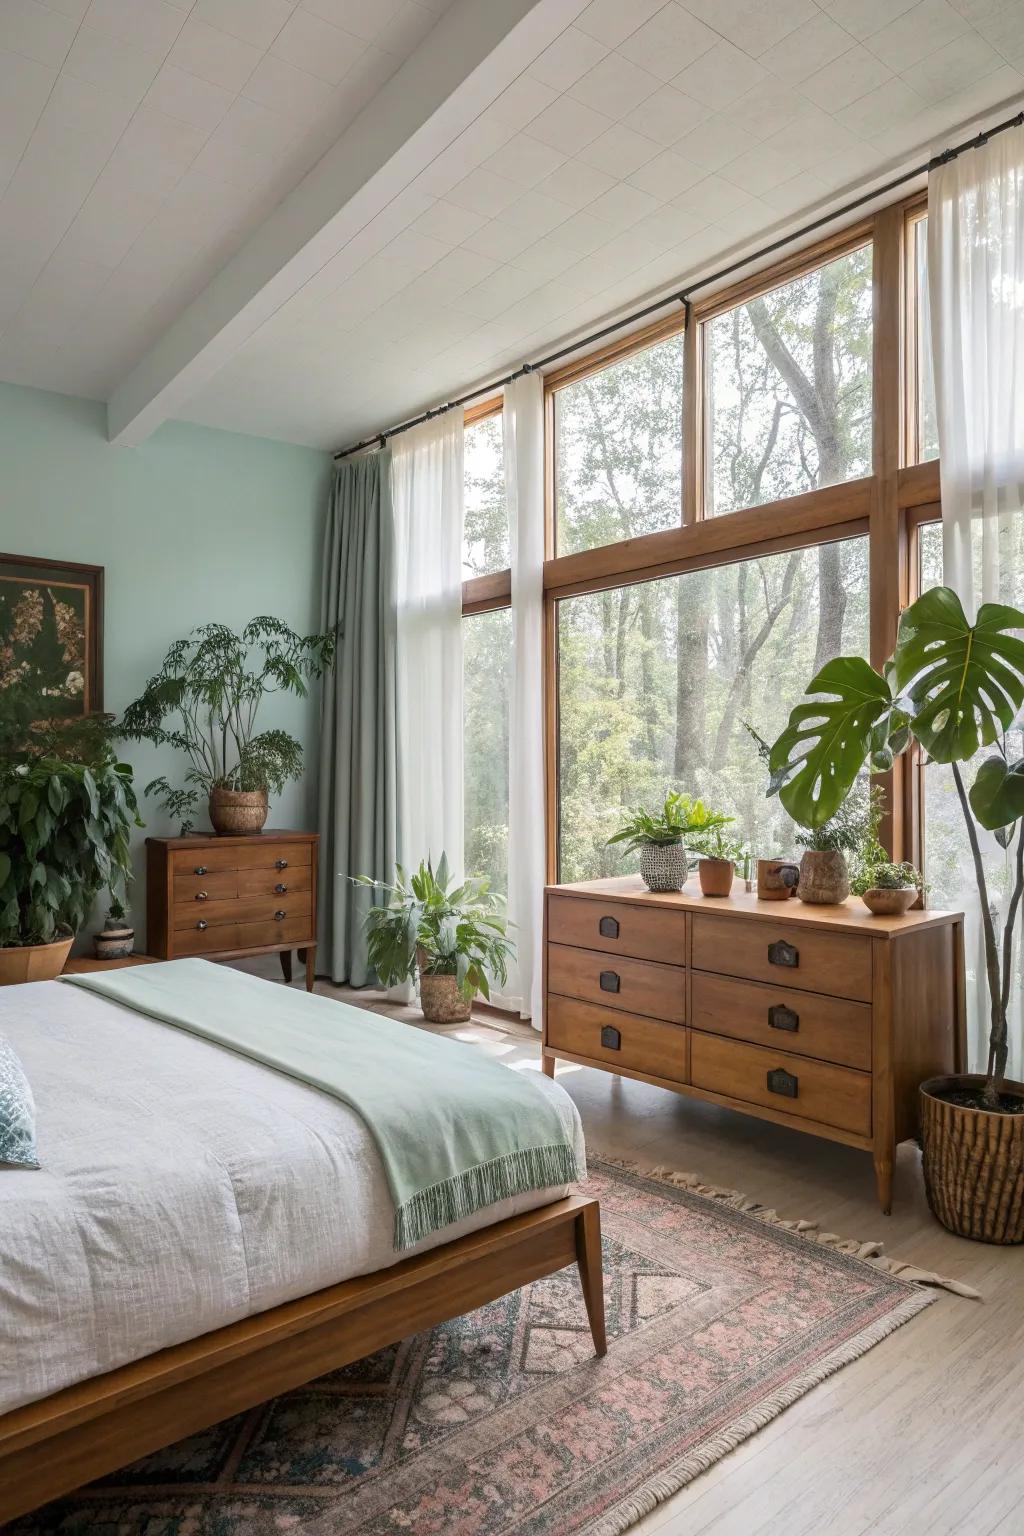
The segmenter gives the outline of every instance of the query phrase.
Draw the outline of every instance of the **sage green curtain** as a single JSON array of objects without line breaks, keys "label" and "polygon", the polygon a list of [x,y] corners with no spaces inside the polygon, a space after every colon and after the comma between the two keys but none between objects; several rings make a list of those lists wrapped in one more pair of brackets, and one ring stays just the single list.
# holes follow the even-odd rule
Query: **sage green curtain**
[{"label": "sage green curtain", "polygon": [[337,665],[325,681],[322,706],[319,781],[320,901],[318,928],[318,969],[337,981],[363,986],[376,980],[368,963],[362,923],[375,895],[366,888],[352,886],[349,876],[361,874],[392,881],[398,841],[396,731],[395,589],[390,449],[341,463],[337,469],[328,512],[323,558],[321,627],[339,626]]}]

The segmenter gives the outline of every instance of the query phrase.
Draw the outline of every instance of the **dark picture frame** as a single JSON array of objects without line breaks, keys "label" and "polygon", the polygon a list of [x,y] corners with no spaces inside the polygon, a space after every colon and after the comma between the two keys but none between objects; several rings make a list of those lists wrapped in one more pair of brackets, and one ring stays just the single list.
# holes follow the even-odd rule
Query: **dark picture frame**
[{"label": "dark picture frame", "polygon": [[13,679],[34,675],[42,691],[53,694],[55,716],[72,719],[103,710],[103,624],[104,570],[103,566],[0,553],[0,697]]}]

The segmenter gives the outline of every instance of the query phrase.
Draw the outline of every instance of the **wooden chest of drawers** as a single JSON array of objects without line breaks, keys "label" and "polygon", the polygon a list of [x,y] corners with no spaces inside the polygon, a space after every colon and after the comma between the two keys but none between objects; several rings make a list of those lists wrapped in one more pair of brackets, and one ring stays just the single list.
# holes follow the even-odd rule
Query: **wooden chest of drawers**
[{"label": "wooden chest of drawers", "polygon": [[286,981],[291,979],[291,952],[297,948],[305,962],[307,990],[312,990],[315,970],[318,835],[314,833],[269,830],[257,835],[234,837],[147,838],[147,952],[162,959],[196,956],[224,959],[278,951]]},{"label": "wooden chest of drawers", "polygon": [[617,1072],[872,1152],[881,1209],[890,1210],[895,1144],[917,1134],[917,1085],[929,1076],[965,1069],[965,1026],[962,915],[921,910],[899,918],[874,918],[855,900],[835,908],[763,901],[744,893],[720,900],[687,893],[650,893],[636,876],[549,888],[545,897],[545,973],[544,1070],[551,1076],[557,1057]]}]

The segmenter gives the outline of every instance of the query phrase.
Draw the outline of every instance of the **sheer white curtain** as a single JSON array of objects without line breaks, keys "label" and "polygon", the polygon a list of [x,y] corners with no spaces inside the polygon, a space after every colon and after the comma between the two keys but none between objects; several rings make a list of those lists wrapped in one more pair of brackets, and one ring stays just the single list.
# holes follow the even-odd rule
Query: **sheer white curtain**
[{"label": "sheer white curtain", "polygon": [[543,570],[544,548],[543,426],[543,386],[540,376],[530,373],[505,387],[503,410],[505,479],[510,532],[513,652],[509,728],[509,816],[508,909],[517,950],[505,993],[494,1001],[515,1010],[541,1028],[541,976],[543,901],[545,874],[543,660]]},{"label": "sheer white curtain", "polygon": [[407,868],[430,856],[435,865],[444,851],[454,873],[461,878],[464,859],[463,759],[462,560],[464,492],[463,463],[464,418],[459,408],[392,439],[392,488],[396,547],[399,859]]},{"label": "sheer white curtain", "polygon": [[[971,618],[983,601],[1024,602],[1024,576],[1019,555],[1024,488],[1024,129],[1017,127],[930,173],[928,201],[928,251],[931,339],[940,454],[944,581],[957,592]],[[971,863],[965,840],[961,863],[968,952],[971,1066],[985,1069],[988,1011],[980,918]],[[991,835],[982,834],[994,905],[1004,905],[1009,882],[1008,860]],[[1024,1061],[1024,1024],[1019,969],[1011,1008],[1011,1074],[1019,1077]]]}]

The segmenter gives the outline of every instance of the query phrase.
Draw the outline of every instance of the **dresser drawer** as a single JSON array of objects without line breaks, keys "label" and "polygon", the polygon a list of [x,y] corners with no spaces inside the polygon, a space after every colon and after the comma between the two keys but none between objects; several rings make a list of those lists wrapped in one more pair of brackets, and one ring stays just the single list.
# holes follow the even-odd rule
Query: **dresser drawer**
[{"label": "dresser drawer", "polygon": [[228,952],[245,949],[314,943],[316,939],[311,931],[311,916],[307,915],[290,916],[281,921],[269,920],[223,924],[201,930],[194,929],[178,931],[173,935],[174,955],[181,956]]},{"label": "dresser drawer", "polygon": [[551,943],[548,947],[548,991],[678,1024],[685,1022],[685,972],[682,968]]},{"label": "dresser drawer", "polygon": [[302,865],[291,865],[284,870],[272,869],[240,869],[237,873],[238,896],[294,897],[297,893],[309,892],[311,888],[311,869],[309,863]]},{"label": "dresser drawer", "polygon": [[550,1047],[595,1060],[681,1083],[686,1083],[686,1029],[680,1026],[559,996],[548,996],[546,1015],[546,1041]]},{"label": "dresser drawer", "polygon": [[195,849],[178,849],[171,853],[172,867],[175,877],[230,870],[267,870],[311,866],[311,844],[307,842],[286,843],[253,839],[244,841],[227,840],[223,846],[207,846]]},{"label": "dresser drawer", "polygon": [[696,969],[764,982],[783,982],[787,987],[829,994],[864,1002],[870,1001],[872,976],[871,941],[866,935],[811,929],[802,925],[758,920],[742,923],[730,918],[699,914],[693,917],[692,966]]},{"label": "dresser drawer", "polygon": [[233,869],[202,875],[190,874],[176,876],[173,883],[173,902],[175,906],[192,906],[209,900],[234,899],[239,893],[239,872]]},{"label": "dresser drawer", "polygon": [[792,1054],[694,1031],[690,1031],[691,1081],[695,1087],[867,1137],[871,1132],[871,1075]]},{"label": "dresser drawer", "polygon": [[[290,897],[261,896],[176,905],[173,910],[174,929],[203,931],[200,924],[210,929],[228,924],[264,920],[281,920],[285,917],[303,917],[307,919],[311,911],[311,894],[307,891]],[[284,914],[281,919],[277,918],[278,913]]]},{"label": "dresser drawer", "polygon": [[690,1023],[693,1028],[862,1070],[871,1069],[871,1009],[867,1004],[728,977],[693,972]]},{"label": "dresser drawer", "polygon": [[552,893],[548,899],[548,937],[551,942],[681,966],[685,964],[686,918],[684,912],[615,901],[601,901]]}]

